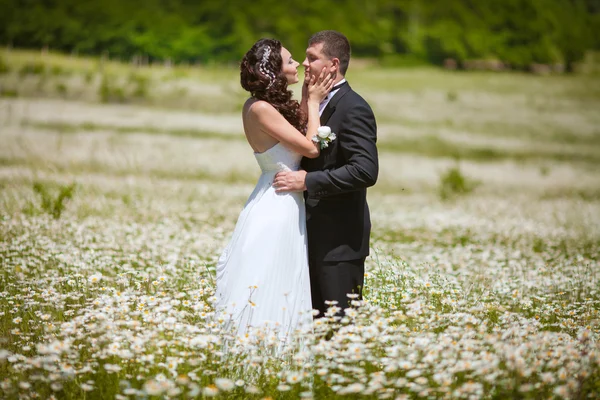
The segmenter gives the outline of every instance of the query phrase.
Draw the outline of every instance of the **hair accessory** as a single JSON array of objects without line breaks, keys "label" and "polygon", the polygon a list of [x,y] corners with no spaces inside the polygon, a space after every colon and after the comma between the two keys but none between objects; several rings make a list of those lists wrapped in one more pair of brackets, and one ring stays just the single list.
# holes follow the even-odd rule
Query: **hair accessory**
[{"label": "hair accessory", "polygon": [[260,63],[259,64],[259,71],[264,75],[268,77],[270,82],[267,86],[267,90],[271,87],[274,82],[276,78],[275,74],[271,71],[268,70],[268,66],[267,64],[269,57],[271,53],[271,48],[267,46],[264,52]]}]

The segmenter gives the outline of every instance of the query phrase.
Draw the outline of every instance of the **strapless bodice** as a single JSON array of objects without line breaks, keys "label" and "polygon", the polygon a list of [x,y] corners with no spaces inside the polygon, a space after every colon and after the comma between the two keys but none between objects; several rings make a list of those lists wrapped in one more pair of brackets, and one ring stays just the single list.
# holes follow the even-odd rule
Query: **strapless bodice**
[{"label": "strapless bodice", "polygon": [[261,153],[254,153],[257,161],[263,173],[286,171],[295,171],[299,170],[302,157],[303,156],[287,148],[280,143],[277,143],[269,149]]}]

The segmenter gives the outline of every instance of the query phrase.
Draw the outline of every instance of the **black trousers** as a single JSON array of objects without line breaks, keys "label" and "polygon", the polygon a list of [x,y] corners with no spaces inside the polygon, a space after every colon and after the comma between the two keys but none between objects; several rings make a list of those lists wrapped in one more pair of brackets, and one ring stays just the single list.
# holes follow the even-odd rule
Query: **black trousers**
[{"label": "black trousers", "polygon": [[330,262],[318,261],[309,258],[310,278],[312,298],[312,308],[321,311],[317,317],[322,317],[330,305],[326,304],[325,301],[330,300],[337,300],[337,305],[341,309],[338,315],[343,317],[344,313],[343,310],[349,307],[351,299],[346,295],[354,293],[359,295],[358,299],[362,299],[362,291],[364,283],[364,269],[365,258],[350,261]]}]

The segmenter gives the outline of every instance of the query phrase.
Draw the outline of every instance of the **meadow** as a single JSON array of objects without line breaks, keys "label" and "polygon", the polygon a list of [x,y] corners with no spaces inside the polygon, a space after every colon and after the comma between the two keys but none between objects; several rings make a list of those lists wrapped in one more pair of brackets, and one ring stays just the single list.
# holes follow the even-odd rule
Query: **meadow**
[{"label": "meadow", "polygon": [[[515,72],[462,72],[423,67],[406,69],[383,68],[363,59],[352,63],[347,79],[370,103],[377,118],[381,176],[368,195],[373,224],[371,256],[367,260],[365,298],[341,320],[330,316],[318,320],[312,331],[298,331],[282,353],[270,331],[250,338],[236,338],[226,329],[226,316],[214,314],[214,265],[260,172],[243,134],[239,113],[245,97],[235,66],[137,66],[110,60],[2,49],[0,63],[0,397],[9,399],[192,398],[450,398],[483,399],[600,398],[600,78],[596,75],[534,75]],[[323,338],[332,327],[336,333],[329,341]]]}]

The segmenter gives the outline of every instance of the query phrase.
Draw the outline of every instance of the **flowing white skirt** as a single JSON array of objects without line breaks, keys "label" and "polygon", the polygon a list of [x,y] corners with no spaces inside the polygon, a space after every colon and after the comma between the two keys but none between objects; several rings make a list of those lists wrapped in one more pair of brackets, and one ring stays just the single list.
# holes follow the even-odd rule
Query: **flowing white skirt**
[{"label": "flowing white skirt", "polygon": [[271,184],[275,172],[262,174],[239,217],[230,241],[218,261],[216,269],[216,303],[217,313],[223,318],[233,324],[238,336],[245,337],[257,331],[276,333],[280,341],[284,341],[297,329],[304,329],[312,320],[311,311],[312,307],[310,289],[304,200],[302,193],[277,194]]}]

